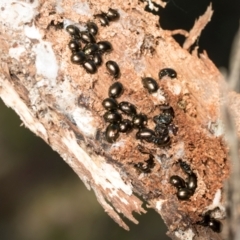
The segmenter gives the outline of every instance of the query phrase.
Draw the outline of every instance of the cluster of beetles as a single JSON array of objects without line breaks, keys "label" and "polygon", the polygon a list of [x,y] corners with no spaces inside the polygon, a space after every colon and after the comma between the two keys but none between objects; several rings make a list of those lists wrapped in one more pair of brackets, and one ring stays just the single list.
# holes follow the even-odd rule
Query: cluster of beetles
[{"label": "cluster of beetles", "polygon": [[[106,111],[103,116],[104,120],[108,125],[105,131],[105,138],[108,143],[113,143],[117,140],[121,133],[127,133],[137,128],[136,139],[154,144],[159,147],[169,146],[171,140],[168,132],[177,135],[177,127],[172,123],[174,116],[174,111],[172,107],[168,105],[164,105],[160,106],[161,113],[153,117],[153,121],[155,124],[154,130],[150,129],[146,127],[148,119],[146,115],[142,113],[137,113],[136,106],[126,101],[118,103],[116,99],[120,97],[124,92],[124,88],[121,82],[115,81],[108,89],[108,98],[103,100],[102,105]],[[76,25],[68,25],[65,30],[70,34],[71,38],[68,46],[72,53],[71,58],[71,62],[75,64],[80,65],[85,69],[87,73],[93,74],[97,72],[98,67],[102,66],[102,55],[113,50],[112,45],[109,41],[96,41],[96,36],[98,32],[98,27],[96,23],[92,22],[86,22],[86,31],[81,31]],[[170,176],[170,182],[177,190],[177,196],[179,200],[188,200],[194,193],[197,186],[197,177],[191,170],[189,165],[181,160],[179,160],[180,167],[187,176],[186,180],[176,175]],[[153,155],[145,150],[143,146],[138,145],[138,149],[141,153],[150,155],[144,163],[139,162],[133,166],[141,172],[146,173],[150,173],[155,164]],[[110,22],[119,19],[120,16],[117,10],[110,8],[107,12],[94,15],[99,21],[102,26],[108,26]],[[211,217],[211,212],[207,212],[197,224],[210,227],[214,232],[221,232],[221,222]],[[150,94],[157,92],[159,88],[157,81],[150,77],[143,77],[142,84]],[[120,69],[116,61],[108,60],[105,65],[108,72],[117,81],[120,75]],[[175,70],[170,68],[165,68],[159,71],[159,80],[166,76],[172,79],[176,78],[177,74]]]},{"label": "cluster of beetles", "polygon": [[[129,132],[134,129],[138,130],[136,134],[136,139],[143,140],[150,143],[153,143],[158,146],[166,146],[170,144],[169,130],[175,135],[178,129],[172,123],[174,116],[174,112],[172,107],[167,105],[160,106],[161,113],[153,117],[154,124],[156,124],[154,130],[150,129],[146,127],[148,118],[145,114],[141,113],[137,113],[136,106],[129,102],[125,101],[118,103],[116,99],[123,93],[123,85],[119,82],[115,81],[109,88],[108,93],[108,98],[104,99],[102,103],[103,107],[108,111],[103,116],[105,121],[109,124],[106,129],[105,134],[106,140],[110,143],[115,142],[118,138],[120,132],[125,133]],[[146,77],[142,78],[142,82],[143,86],[147,89],[149,93],[153,93],[157,91],[159,87],[157,83],[152,77]],[[171,76],[166,69],[160,71],[159,75],[161,78],[166,75]],[[173,76],[176,77],[176,74]]]},{"label": "cluster of beetles", "polygon": [[186,181],[182,178],[180,176],[174,175],[170,177],[170,183],[177,188],[177,195],[178,199],[182,200],[186,200],[191,196],[193,195],[195,190],[197,187],[197,178],[195,174],[191,170],[189,165],[181,160],[179,160],[180,166],[183,171],[187,174],[187,178]]},{"label": "cluster of beetles", "polygon": [[[85,69],[87,73],[93,74],[97,72],[98,67],[102,65],[103,60],[102,59],[103,54],[112,51],[112,44],[108,41],[96,41],[96,36],[98,32],[98,27],[96,23],[90,21],[86,23],[86,30],[82,31],[75,25],[68,25],[65,30],[70,34],[71,38],[70,43],[69,41],[68,46],[72,53],[71,58],[71,62],[75,64],[80,65]],[[119,13],[115,10],[110,8],[107,13],[103,13],[95,15],[96,18],[98,18],[102,26],[107,26],[111,20],[112,21],[119,19]],[[113,61],[111,60],[106,62],[106,67],[109,73],[113,75],[116,79],[119,74],[119,66]]]}]

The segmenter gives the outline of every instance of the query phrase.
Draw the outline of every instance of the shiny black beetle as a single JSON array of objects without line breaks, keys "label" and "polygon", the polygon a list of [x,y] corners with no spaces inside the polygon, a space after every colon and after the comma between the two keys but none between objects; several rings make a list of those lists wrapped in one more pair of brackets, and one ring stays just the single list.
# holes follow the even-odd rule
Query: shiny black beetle
[{"label": "shiny black beetle", "polygon": [[79,41],[75,39],[72,39],[68,44],[69,49],[73,52],[79,51],[81,49],[81,45]]},{"label": "shiny black beetle", "polygon": [[104,99],[102,103],[103,107],[107,110],[116,110],[118,108],[118,104],[116,100],[112,98],[108,98]]},{"label": "shiny black beetle", "polygon": [[192,193],[187,187],[183,188],[178,189],[177,194],[178,199],[183,200],[187,200],[191,197]]},{"label": "shiny black beetle", "polygon": [[108,13],[107,11],[106,15],[109,21],[111,21],[118,20],[120,16],[117,10],[115,9],[109,8]]},{"label": "shiny black beetle", "polygon": [[111,123],[111,125],[110,123],[106,129],[105,134],[105,136],[106,140],[110,143],[114,143],[117,139],[119,136],[119,125],[115,123]]},{"label": "shiny black beetle", "polygon": [[122,118],[121,113],[120,115],[117,111],[111,110],[109,111],[107,111],[103,116],[104,120],[107,122],[113,123],[120,122]]},{"label": "shiny black beetle", "polygon": [[118,65],[115,61],[110,60],[106,62],[106,67],[108,71],[115,79],[119,77],[120,73],[120,69]]},{"label": "shiny black beetle", "polygon": [[184,180],[180,177],[176,175],[174,175],[170,177],[170,183],[174,186],[179,189],[182,188],[186,187],[184,186],[186,185]]},{"label": "shiny black beetle", "polygon": [[132,104],[128,102],[124,101],[122,102],[120,102],[119,105],[119,109],[124,113],[128,115],[133,116],[136,114],[136,107]]},{"label": "shiny black beetle", "polygon": [[102,63],[102,58],[101,54],[100,54],[97,52],[93,54],[92,59],[96,66],[100,66]]},{"label": "shiny black beetle", "polygon": [[147,89],[149,93],[153,93],[157,91],[158,89],[159,88],[157,83],[153,78],[149,77],[144,77],[146,78],[142,78],[142,83],[144,87],[145,88]]},{"label": "shiny black beetle", "polygon": [[141,113],[134,115],[133,120],[132,118],[133,127],[136,128],[142,128],[147,124],[147,120],[148,120],[146,115]]},{"label": "shiny black beetle", "polygon": [[148,128],[143,128],[139,130],[136,134],[136,138],[142,140],[144,140],[148,142],[152,142],[152,140],[155,136],[155,135],[154,131]]},{"label": "shiny black beetle", "polygon": [[92,74],[96,73],[97,69],[97,67],[95,63],[90,59],[88,59],[83,63],[83,67],[88,73]]},{"label": "shiny black beetle", "polygon": [[70,34],[70,36],[75,39],[80,39],[81,33],[80,35],[80,30],[74,25],[69,25],[66,27],[66,31]]},{"label": "shiny black beetle", "polygon": [[209,210],[208,212],[204,214],[206,215],[203,215],[203,219],[202,220],[197,222],[196,224],[211,228],[214,232],[220,233],[222,229],[222,223],[218,220],[214,219],[216,218],[211,217],[210,212]]},{"label": "shiny black beetle", "polygon": [[109,24],[109,19],[107,17],[106,13],[103,13],[102,11],[102,13],[94,15],[94,17],[98,19],[102,27],[103,26],[108,26]]},{"label": "shiny black beetle", "polygon": [[88,45],[87,43],[83,49],[83,52],[87,55],[92,55],[96,53],[97,53],[97,52],[99,49],[98,45],[95,43],[88,43]]},{"label": "shiny black beetle", "polygon": [[118,82],[114,82],[109,88],[109,89],[108,93],[109,97],[116,98],[120,97],[123,92],[123,87],[122,83]]},{"label": "shiny black beetle", "polygon": [[175,70],[171,68],[165,68],[161,70],[160,69],[159,75],[159,79],[161,79],[166,76],[171,77],[169,78],[173,78],[172,79],[177,77],[177,74]]},{"label": "shiny black beetle", "polygon": [[108,52],[112,50],[112,44],[108,41],[101,41],[97,42],[99,48],[99,52],[102,54],[106,52]]},{"label": "shiny black beetle", "polygon": [[128,119],[123,119],[119,124],[119,126],[120,130],[118,131],[125,133],[126,133],[132,130],[132,122]]},{"label": "shiny black beetle", "polygon": [[79,51],[75,52],[73,52],[71,56],[71,62],[75,64],[82,64],[84,63],[86,59],[86,55],[83,53],[85,52]]},{"label": "shiny black beetle", "polygon": [[87,22],[87,24],[86,24],[88,32],[92,34],[93,36],[97,35],[98,31],[98,26],[93,22]]},{"label": "shiny black beetle", "polygon": [[82,32],[81,33],[80,38],[83,43],[95,43],[96,41],[94,37],[90,32],[86,31]]}]

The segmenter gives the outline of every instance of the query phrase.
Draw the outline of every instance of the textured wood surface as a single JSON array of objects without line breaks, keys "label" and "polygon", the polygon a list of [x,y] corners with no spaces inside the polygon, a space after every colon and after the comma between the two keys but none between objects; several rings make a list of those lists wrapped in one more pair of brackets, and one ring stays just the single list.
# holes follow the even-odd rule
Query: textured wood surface
[{"label": "textured wood surface", "polygon": [[[227,95],[235,119],[239,119],[239,95],[228,91],[222,76],[206,54],[197,55],[197,49],[191,53],[187,51],[212,15],[210,6],[205,15],[193,26],[195,30],[186,35],[187,39],[183,48],[176,43],[172,37],[173,32],[162,30],[158,24],[158,17],[144,11],[145,3],[136,1],[115,1],[111,4],[101,1],[78,2],[65,0],[61,2],[51,0],[28,3],[8,1],[1,3],[5,12],[0,18],[0,49],[1,53],[0,84],[0,96],[8,107],[13,108],[20,117],[24,125],[47,142],[73,169],[89,189],[93,189],[99,202],[110,216],[121,226],[128,229],[121,216],[123,215],[137,224],[132,212],[143,213],[147,211],[142,207],[142,198],[162,216],[169,230],[169,236],[173,239],[222,239],[210,229],[195,224],[204,211],[218,207],[222,218],[225,211],[222,200],[222,187],[229,174],[228,150],[223,138],[223,123],[220,110]],[[137,150],[137,146],[142,143],[135,138],[136,131],[126,134],[121,134],[116,143],[110,144],[103,138],[106,127],[102,117],[105,111],[100,103],[108,96],[108,89],[113,80],[103,64],[94,75],[87,74],[82,67],[72,64],[70,60],[71,53],[67,46],[70,38],[66,31],[48,26],[52,21],[66,24],[73,23],[84,28],[84,23],[94,19],[94,15],[110,8],[118,9],[121,18],[106,27],[100,26],[97,40],[107,40],[113,44],[113,52],[104,55],[104,61],[113,60],[119,64],[121,71],[120,81],[124,86],[124,92],[118,101],[129,101],[137,107],[137,111],[146,114],[149,118],[148,127],[153,128],[152,117],[159,113],[159,104],[168,103],[173,107],[175,112],[174,124],[179,128],[176,136],[171,136],[171,146],[157,147],[151,143],[143,143],[154,155],[155,166],[149,174],[139,173],[133,164],[146,161],[146,156]],[[197,176],[198,186],[194,195],[187,201],[179,201],[176,196],[176,189],[169,184],[169,177],[175,174],[185,177],[178,164],[179,159],[186,161]],[[142,86],[141,77],[148,76],[158,79],[159,70],[166,67],[174,68],[178,74],[176,79],[165,78],[158,82],[160,89],[157,94],[150,95]],[[11,18],[6,14],[14,14],[15,18]],[[240,128],[238,123],[237,130],[239,136]],[[221,97],[224,91],[225,97]]]}]

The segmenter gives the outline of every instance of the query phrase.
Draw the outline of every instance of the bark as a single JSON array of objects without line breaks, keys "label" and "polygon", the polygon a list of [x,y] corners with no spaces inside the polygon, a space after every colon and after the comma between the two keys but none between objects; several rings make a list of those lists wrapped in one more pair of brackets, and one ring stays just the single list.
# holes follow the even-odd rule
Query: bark
[{"label": "bark", "polygon": [[[218,207],[219,218],[226,216],[223,198],[223,184],[229,175],[229,165],[228,148],[223,137],[224,123],[220,109],[228,100],[228,106],[236,126],[236,140],[240,135],[239,112],[240,97],[236,93],[229,91],[223,77],[205,53],[199,55],[196,48],[191,54],[188,50],[195,41],[211,17],[211,5],[189,33],[180,30],[173,32],[162,30],[158,25],[158,17],[144,11],[145,3],[136,1],[115,1],[110,5],[103,0],[79,1],[70,0],[54,1],[39,1],[17,2],[6,0],[0,2],[2,12],[0,19],[0,49],[1,53],[0,84],[0,96],[7,106],[13,108],[20,117],[24,125],[50,145],[68,163],[89,189],[93,189],[99,202],[105,210],[121,227],[128,229],[121,216],[138,223],[131,213],[136,212],[140,214],[147,212],[142,206],[143,201],[147,201],[148,207],[153,208],[162,216],[169,230],[168,234],[173,239],[221,239],[221,236],[210,229],[196,224],[201,219],[200,215],[207,211]],[[176,136],[171,136],[171,146],[157,147],[151,143],[141,142],[135,138],[136,130],[128,134],[121,134],[115,143],[111,144],[106,141],[104,134],[106,127],[102,117],[105,112],[101,104],[108,95],[108,88],[114,79],[106,73],[104,63],[94,75],[86,73],[82,67],[72,64],[70,60],[71,53],[67,45],[70,39],[65,29],[58,29],[57,22],[64,22],[65,27],[71,22],[83,29],[85,22],[93,19],[94,14],[107,11],[111,7],[119,10],[120,19],[105,27],[99,26],[98,40],[107,40],[112,43],[114,51],[103,56],[104,61],[113,60],[119,64],[121,71],[120,81],[124,86],[124,93],[117,101],[128,101],[136,105],[138,111],[148,115],[148,127],[153,128],[152,117],[160,112],[159,105],[167,103],[173,107],[175,112],[174,124],[179,128]],[[179,201],[176,196],[176,190],[169,182],[170,175],[177,175],[187,178],[177,163],[181,158],[190,165],[197,178],[197,189],[189,201]],[[158,82],[160,88],[156,94],[149,94],[143,87],[140,79],[144,76],[150,76],[157,79],[159,70],[166,67],[174,68],[178,74],[176,79],[165,78]],[[155,165],[148,174],[140,173],[133,165],[146,160],[146,156],[137,150],[138,143],[144,145],[153,154]],[[186,37],[184,48],[178,45],[171,36],[177,33],[184,33]],[[157,10],[159,6],[150,2],[148,8]]]}]

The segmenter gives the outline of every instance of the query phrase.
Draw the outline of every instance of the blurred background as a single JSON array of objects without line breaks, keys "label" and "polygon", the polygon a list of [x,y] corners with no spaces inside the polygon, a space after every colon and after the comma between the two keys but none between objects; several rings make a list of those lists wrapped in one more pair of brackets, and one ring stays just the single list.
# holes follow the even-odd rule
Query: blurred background
[{"label": "blurred background", "polygon": [[[122,229],[107,215],[97,201],[92,191],[88,191],[77,176],[63,160],[42,140],[23,127],[19,118],[12,110],[7,108],[0,99],[0,240],[107,240],[136,239],[141,240],[145,239],[152,240],[158,239],[165,240],[170,239],[165,235],[166,228],[158,215],[151,209],[144,215],[135,215],[140,223],[136,225],[126,221],[130,227],[129,233]],[[239,26],[240,0],[217,0],[212,2],[214,11],[213,19],[206,27],[197,43],[201,51],[205,49],[210,57],[217,67],[228,69],[230,51],[233,39]],[[196,18],[203,14],[210,2],[206,0],[169,0],[165,9],[160,9],[160,26],[165,29],[191,29]],[[184,39],[177,35],[176,39],[181,45]]]}]

